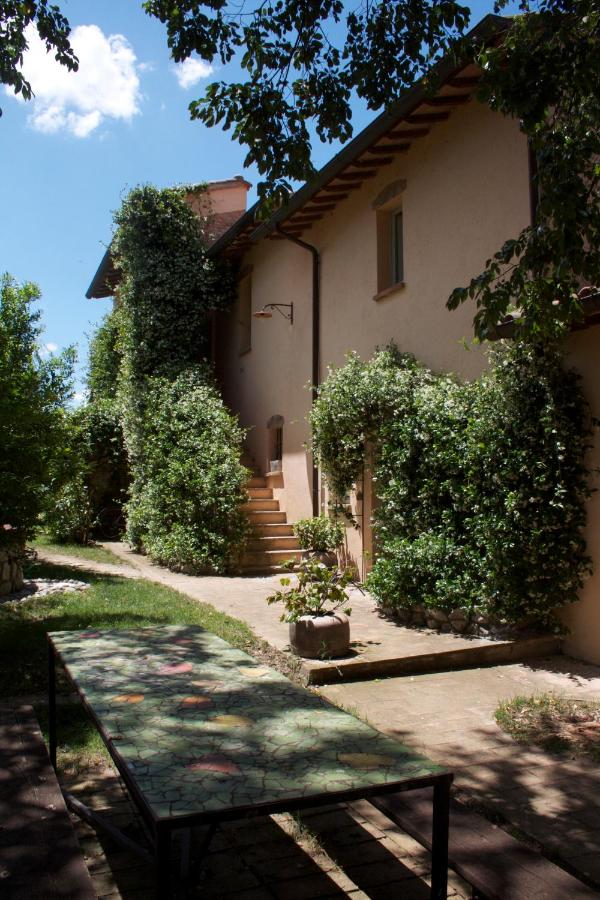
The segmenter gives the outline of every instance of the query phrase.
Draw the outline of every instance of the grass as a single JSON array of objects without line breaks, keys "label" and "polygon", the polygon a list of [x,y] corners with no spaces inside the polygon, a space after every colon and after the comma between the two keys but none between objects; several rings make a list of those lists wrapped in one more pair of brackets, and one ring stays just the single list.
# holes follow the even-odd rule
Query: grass
[{"label": "grass", "polygon": [[51,540],[48,534],[40,532],[35,539],[30,544],[34,549],[47,552],[72,556],[85,560],[97,562],[110,563],[122,565],[123,561],[117,556],[110,551],[102,547],[94,545],[89,545],[85,546],[73,543],[57,543]]},{"label": "grass", "polygon": [[561,754],[590,758],[596,762],[600,762],[600,702],[568,698],[547,693],[533,696],[518,696],[500,705],[495,714],[498,725],[520,743],[538,746],[550,753]]},{"label": "grass", "polygon": [[[47,655],[46,632],[92,628],[120,629],[155,624],[192,624],[204,627],[240,649],[252,651],[261,644],[245,623],[219,612],[209,605],[190,599],[169,588],[144,581],[90,573],[66,567],[33,562],[27,568],[26,577],[63,578],[75,577],[90,584],[88,591],[63,593],[40,598],[33,596],[23,601],[0,605],[0,699],[32,697],[40,723],[44,727],[47,720],[46,704],[43,700],[47,687]],[[59,764],[61,769],[84,767],[92,761],[102,762],[103,748],[99,737],[79,706],[68,702],[67,686],[63,684],[61,691],[59,733],[61,737]]]}]

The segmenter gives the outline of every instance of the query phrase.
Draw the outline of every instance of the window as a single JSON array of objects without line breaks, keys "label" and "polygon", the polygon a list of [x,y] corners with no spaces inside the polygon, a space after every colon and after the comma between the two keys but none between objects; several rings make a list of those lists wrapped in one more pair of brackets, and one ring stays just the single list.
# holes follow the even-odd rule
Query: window
[{"label": "window", "polygon": [[374,299],[381,299],[401,287],[404,281],[404,248],[402,196],[407,183],[403,180],[397,180],[386,187],[378,196],[372,205],[376,215],[377,241],[377,292]]},{"label": "window", "polygon": [[391,283],[396,284],[404,281],[403,236],[403,216],[402,209],[391,214],[391,234],[390,238],[391,244]]},{"label": "window", "polygon": [[251,274],[249,272],[240,279],[238,287],[239,309],[239,355],[245,354],[251,350],[252,309]]}]

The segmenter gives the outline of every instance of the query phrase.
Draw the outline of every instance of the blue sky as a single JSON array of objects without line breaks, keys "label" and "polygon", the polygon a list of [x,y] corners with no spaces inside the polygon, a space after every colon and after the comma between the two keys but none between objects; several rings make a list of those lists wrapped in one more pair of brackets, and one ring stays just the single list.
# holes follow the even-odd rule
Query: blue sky
[{"label": "blue sky", "polygon": [[[124,193],[141,182],[160,186],[226,178],[241,173],[255,185],[258,179],[255,171],[243,169],[244,149],[218,128],[210,129],[189,120],[188,103],[202,94],[204,86],[215,77],[235,76],[233,66],[204,77],[198,62],[177,71],[169,57],[164,26],[144,14],[139,0],[63,0],[60,4],[71,25],[82,65],[77,77],[48,64],[48,57],[34,47],[27,63],[36,99],[27,104],[0,90],[0,150],[2,214],[0,220],[0,272],[7,271],[20,281],[32,280],[41,286],[44,341],[53,349],[78,344],[81,372],[85,363],[87,336],[109,307],[110,301],[87,301],[84,295],[111,236],[112,214]],[[324,164],[337,147],[317,147],[314,161]],[[488,3],[472,3],[474,25],[489,9]],[[357,109],[356,127],[363,127],[373,116]]]}]

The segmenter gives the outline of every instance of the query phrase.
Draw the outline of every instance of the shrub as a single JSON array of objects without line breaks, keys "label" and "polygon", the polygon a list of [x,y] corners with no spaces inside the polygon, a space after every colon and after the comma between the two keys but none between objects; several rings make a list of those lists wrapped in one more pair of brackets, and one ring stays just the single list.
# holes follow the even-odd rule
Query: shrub
[{"label": "shrub", "polygon": [[244,540],[247,520],[240,507],[247,500],[244,486],[249,472],[239,463],[244,433],[233,416],[227,411],[212,380],[208,366],[196,366],[185,370],[174,380],[157,377],[148,381],[145,412],[138,424],[144,455],[131,488],[132,494],[128,507],[127,536],[135,546],[143,547],[155,562],[192,571],[213,570],[222,571]]},{"label": "shrub", "polygon": [[333,553],[342,545],[344,538],[344,529],[342,523],[334,519],[322,515],[313,518],[296,521],[293,525],[293,530],[303,550],[315,552]]},{"label": "shrub", "polygon": [[87,544],[91,538],[117,538],[123,529],[122,510],[128,486],[128,471],[118,407],[109,401],[96,401],[69,413],[65,419],[61,454],[54,466],[50,489],[51,502],[44,516],[44,523],[52,538],[59,543],[73,542]]},{"label": "shrub", "polygon": [[[585,501],[590,492],[585,457],[591,439],[591,421],[576,373],[564,370],[558,350],[516,343],[491,351],[490,369],[471,384],[462,384],[446,375],[435,375],[389,347],[364,364],[355,355],[323,383],[311,415],[314,451],[334,492],[346,493],[363,467],[366,441],[372,445],[374,458],[373,480],[378,502],[374,522],[377,557],[368,584],[381,606],[409,608],[421,603],[448,612],[457,607],[484,612],[513,623],[525,618],[541,623],[551,622],[554,608],[576,600],[589,564],[582,532],[585,521]],[[354,408],[349,407],[353,396],[358,399]]]}]

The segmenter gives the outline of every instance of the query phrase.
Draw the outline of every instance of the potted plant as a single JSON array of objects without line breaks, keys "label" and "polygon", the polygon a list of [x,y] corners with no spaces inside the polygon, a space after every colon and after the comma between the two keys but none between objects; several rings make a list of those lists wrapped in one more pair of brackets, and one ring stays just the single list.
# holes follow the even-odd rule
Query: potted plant
[{"label": "potted plant", "polygon": [[293,575],[280,578],[282,589],[267,598],[269,604],[282,602],[285,610],[280,619],[289,623],[290,646],[295,654],[307,658],[327,658],[344,656],[349,652],[350,634],[349,616],[352,610],[347,606],[349,599],[347,591],[348,584],[355,583],[351,570],[340,571],[336,566],[328,566],[316,558],[308,558],[298,564]]},{"label": "potted plant", "polygon": [[322,562],[332,565],[336,563],[336,554],[344,539],[344,528],[341,522],[323,515],[296,521],[292,527],[301,547],[308,555],[319,558]]}]

